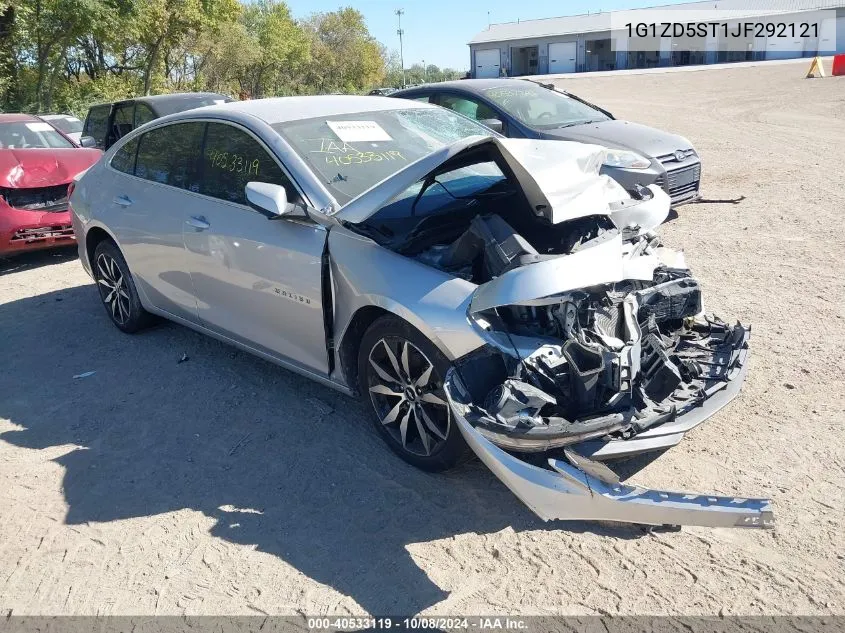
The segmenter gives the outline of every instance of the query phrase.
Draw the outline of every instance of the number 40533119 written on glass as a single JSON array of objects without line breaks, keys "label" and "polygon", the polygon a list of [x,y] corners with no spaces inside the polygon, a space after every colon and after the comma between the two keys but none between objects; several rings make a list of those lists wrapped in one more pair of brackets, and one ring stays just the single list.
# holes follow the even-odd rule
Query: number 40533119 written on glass
[{"label": "number 40533119 written on glass", "polygon": [[238,173],[245,173],[248,175],[258,175],[260,162],[258,158],[251,160],[246,156],[234,153],[213,149],[208,152],[208,156],[211,166],[220,170]]}]

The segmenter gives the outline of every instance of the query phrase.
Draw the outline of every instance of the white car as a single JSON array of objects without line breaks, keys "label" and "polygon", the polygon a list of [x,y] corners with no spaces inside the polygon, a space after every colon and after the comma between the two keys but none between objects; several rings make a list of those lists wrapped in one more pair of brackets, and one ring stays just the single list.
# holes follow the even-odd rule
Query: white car
[{"label": "white car", "polygon": [[82,120],[72,115],[64,114],[43,114],[38,116],[63,133],[78,145],[80,145],[83,126]]}]

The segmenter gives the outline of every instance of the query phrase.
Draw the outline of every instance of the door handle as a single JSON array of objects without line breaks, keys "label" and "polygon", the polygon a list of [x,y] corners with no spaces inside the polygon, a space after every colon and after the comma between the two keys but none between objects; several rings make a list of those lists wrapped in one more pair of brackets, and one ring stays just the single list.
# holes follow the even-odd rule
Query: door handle
[{"label": "door handle", "polygon": [[123,207],[127,207],[133,204],[133,202],[128,196],[124,195],[121,195],[114,197],[113,202],[118,205]]},{"label": "door handle", "polygon": [[191,216],[186,220],[186,224],[194,228],[198,231],[209,229],[211,225],[203,216]]}]

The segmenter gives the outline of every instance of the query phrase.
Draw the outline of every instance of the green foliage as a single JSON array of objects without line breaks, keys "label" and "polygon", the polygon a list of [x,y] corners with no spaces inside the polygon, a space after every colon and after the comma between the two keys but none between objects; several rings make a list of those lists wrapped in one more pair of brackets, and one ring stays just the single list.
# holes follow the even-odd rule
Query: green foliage
[{"label": "green foliage", "polygon": [[[62,111],[84,115],[89,105],[144,94],[205,89],[246,99],[293,94],[362,93],[376,86],[402,84],[396,53],[389,53],[370,35],[362,14],[351,6],[295,20],[284,1],[262,0],[243,4],[238,0],[14,0],[0,0],[0,111]],[[416,65],[406,70],[407,82],[437,81],[461,75],[453,71]]]}]

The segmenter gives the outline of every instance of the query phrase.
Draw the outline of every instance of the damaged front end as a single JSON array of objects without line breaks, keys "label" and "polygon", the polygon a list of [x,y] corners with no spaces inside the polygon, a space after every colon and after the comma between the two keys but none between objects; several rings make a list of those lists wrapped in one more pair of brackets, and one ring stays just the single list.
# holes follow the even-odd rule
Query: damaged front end
[{"label": "damaged front end", "polygon": [[[701,410],[710,415],[727,402],[721,397],[712,411],[708,405],[713,397],[724,391],[734,397],[744,377],[751,329],[740,324],[731,326],[715,318],[702,315],[699,284],[684,270],[656,267],[652,281],[628,280],[580,289],[530,302],[490,306],[469,316],[491,345],[464,359],[457,366],[475,405],[468,413],[470,422],[492,441],[505,448],[532,453],[593,439],[587,454],[601,460],[668,447],[677,443],[675,435],[696,425],[684,423],[686,414],[695,413],[696,422],[702,421]],[[625,445],[650,429],[667,424],[676,431],[661,443]]]},{"label": "damaged front end", "polygon": [[747,370],[750,328],[705,315],[700,286],[687,267],[682,253],[663,247],[653,230],[669,215],[669,197],[654,185],[628,191],[599,172],[604,150],[590,146],[483,138],[450,150],[393,186],[398,191],[416,176],[423,179],[355,228],[386,248],[476,285],[468,301],[467,320],[484,345],[455,361],[443,384],[453,416],[469,446],[516,495],[544,519],[602,519],[651,524],[770,527],[773,521],[769,500],[728,498],[649,490],[622,484],[602,461],[672,447],[689,431],[737,396]]},{"label": "damaged front end", "polygon": [[[681,254],[661,247],[654,235],[646,234],[623,242],[620,236],[563,257],[512,269],[481,286],[472,299],[469,318],[488,345],[456,363],[444,384],[451,409],[467,442],[492,471],[521,499],[544,519],[603,519],[641,523],[753,527],[770,527],[773,521],[768,500],[728,498],[657,491],[622,484],[609,468],[597,461],[667,448],[678,443],[685,433],[736,397],[746,373],[750,328],[703,315],[700,285],[685,267]],[[532,458],[531,453],[545,453],[546,463]],[[572,281],[589,285],[571,289]]]}]

